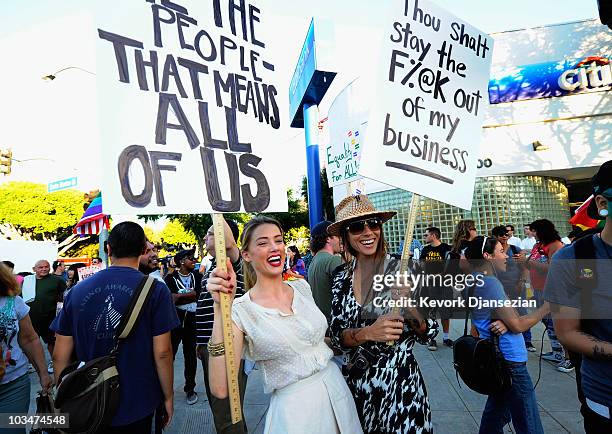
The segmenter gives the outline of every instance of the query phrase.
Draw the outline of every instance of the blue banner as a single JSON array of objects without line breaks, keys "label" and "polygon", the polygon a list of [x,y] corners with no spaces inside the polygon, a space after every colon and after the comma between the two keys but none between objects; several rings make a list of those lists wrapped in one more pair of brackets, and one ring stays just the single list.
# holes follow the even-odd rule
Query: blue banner
[{"label": "blue banner", "polygon": [[580,60],[566,60],[527,65],[504,70],[500,73],[494,75],[489,84],[489,95],[490,103],[494,104],[531,99],[555,97],[578,93],[593,89],[609,87],[612,83],[612,72],[609,59],[599,56],[591,56]]}]

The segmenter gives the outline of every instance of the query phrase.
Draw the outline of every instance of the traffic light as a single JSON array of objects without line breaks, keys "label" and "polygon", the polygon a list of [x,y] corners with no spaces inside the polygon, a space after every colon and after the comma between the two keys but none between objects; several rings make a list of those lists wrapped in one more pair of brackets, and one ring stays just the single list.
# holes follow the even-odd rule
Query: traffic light
[{"label": "traffic light", "polygon": [[5,174],[3,175],[8,175],[11,173],[12,157],[12,151],[9,149],[4,149],[0,150],[0,173]]}]

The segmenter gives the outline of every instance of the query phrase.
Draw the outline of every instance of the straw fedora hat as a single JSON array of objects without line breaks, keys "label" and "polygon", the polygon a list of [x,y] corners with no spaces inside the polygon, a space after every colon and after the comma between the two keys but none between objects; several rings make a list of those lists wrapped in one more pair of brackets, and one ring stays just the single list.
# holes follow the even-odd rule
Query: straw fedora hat
[{"label": "straw fedora hat", "polygon": [[357,195],[345,198],[339,203],[335,210],[336,216],[336,222],[330,225],[327,230],[329,235],[339,235],[340,228],[351,221],[360,220],[373,217],[379,217],[383,223],[387,221],[397,214],[395,211],[377,211],[369,199],[366,195]]}]

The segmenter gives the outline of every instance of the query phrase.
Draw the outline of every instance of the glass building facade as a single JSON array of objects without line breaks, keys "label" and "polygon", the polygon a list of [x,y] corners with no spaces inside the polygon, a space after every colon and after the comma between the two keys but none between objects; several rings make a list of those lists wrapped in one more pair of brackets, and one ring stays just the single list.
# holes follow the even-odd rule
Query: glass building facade
[{"label": "glass building facade", "polygon": [[[440,228],[443,242],[451,243],[456,224],[463,219],[474,219],[479,234],[489,235],[492,228],[499,225],[511,224],[515,226],[515,235],[524,239],[523,225],[538,219],[546,218],[552,221],[563,238],[571,230],[567,188],[564,179],[536,176],[494,176],[488,177],[476,178],[473,203],[470,211],[459,208],[421,196],[420,207],[418,211],[414,236],[423,243],[425,228],[432,226]],[[395,189],[367,195],[378,210],[398,210],[397,215],[384,225],[385,236],[392,252],[398,252],[405,233],[405,222],[409,213],[411,193],[403,190]]]}]

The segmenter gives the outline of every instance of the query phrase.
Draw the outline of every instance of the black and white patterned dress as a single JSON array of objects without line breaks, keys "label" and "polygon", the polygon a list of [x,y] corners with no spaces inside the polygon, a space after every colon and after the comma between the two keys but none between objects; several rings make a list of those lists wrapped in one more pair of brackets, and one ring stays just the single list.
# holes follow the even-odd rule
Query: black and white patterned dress
[{"label": "black and white patterned dress", "polygon": [[[372,364],[359,376],[349,374],[347,382],[353,394],[364,433],[377,434],[389,433],[414,434],[433,433],[430,408],[425,384],[412,350],[418,336],[406,325],[400,339],[392,346],[377,342],[368,342],[361,346],[375,356],[376,363]],[[341,343],[342,330],[361,328],[372,324],[374,319],[363,318],[362,308],[354,297],[352,277],[353,264],[345,264],[336,269],[332,281],[332,316],[330,326],[332,345],[347,352],[350,359],[358,348],[343,347]],[[435,336],[436,330],[432,329],[430,333]]]}]

